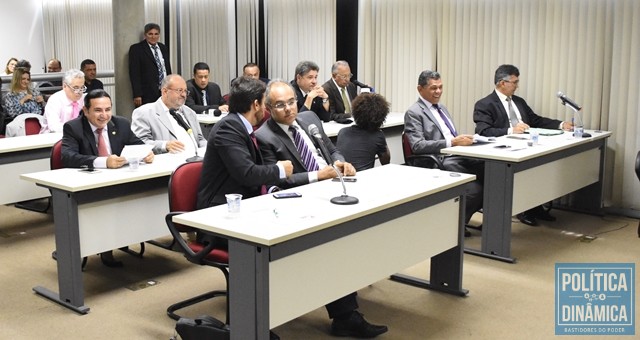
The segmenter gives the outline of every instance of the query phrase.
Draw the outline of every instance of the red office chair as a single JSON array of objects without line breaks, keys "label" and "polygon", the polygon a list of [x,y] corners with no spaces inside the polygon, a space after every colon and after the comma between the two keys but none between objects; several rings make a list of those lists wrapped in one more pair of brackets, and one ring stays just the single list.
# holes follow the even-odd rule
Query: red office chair
[{"label": "red office chair", "polygon": [[36,118],[29,118],[25,119],[25,133],[26,135],[30,135],[39,134],[41,129],[41,125],[39,120]]},{"label": "red office chair", "polygon": [[[175,170],[171,176],[169,184],[169,201],[170,213],[166,215],[165,219],[169,230],[187,259],[195,264],[212,266],[221,270],[225,278],[227,288],[229,280],[228,263],[228,251],[225,249],[217,249],[214,243],[204,244],[196,241],[188,242],[182,237],[181,232],[191,231],[195,229],[183,225],[177,224],[172,221],[172,217],[187,212],[196,210],[197,194],[200,178],[202,166],[202,161],[182,164]],[[174,312],[180,309],[219,296],[228,296],[227,291],[215,290],[191,298],[174,304],[167,308],[167,313],[172,319],[177,320],[181,317]],[[229,306],[227,298],[226,323],[229,324]]]},{"label": "red office chair", "polygon": [[405,165],[414,166],[424,167],[429,168],[436,168],[444,171],[444,166],[441,160],[436,155],[430,154],[413,154],[408,138],[404,132],[402,134],[402,145]]}]

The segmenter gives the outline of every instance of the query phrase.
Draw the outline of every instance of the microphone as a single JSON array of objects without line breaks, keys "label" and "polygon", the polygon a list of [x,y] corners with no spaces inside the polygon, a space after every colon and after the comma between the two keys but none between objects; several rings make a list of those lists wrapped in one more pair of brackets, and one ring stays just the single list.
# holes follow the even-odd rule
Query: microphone
[{"label": "microphone", "polygon": [[372,87],[359,81],[355,79],[354,80],[350,81],[354,84],[362,88],[370,88]]},{"label": "microphone", "polygon": [[567,104],[573,109],[576,111],[579,111],[583,108],[580,106],[571,99],[564,94],[564,93],[560,91],[558,92],[557,93],[557,97],[561,100],[563,105],[567,105]]},{"label": "microphone", "polygon": [[193,162],[200,161],[204,158],[198,155],[198,146],[194,138],[192,129],[189,125],[175,109],[170,109],[169,112],[181,127],[185,129],[189,136],[189,138],[194,145],[195,149],[195,155],[186,159],[186,162]]},{"label": "microphone", "polygon": [[218,117],[219,116],[222,114],[221,110],[217,109],[214,109],[213,112],[214,116]]},{"label": "microphone", "polygon": [[355,197],[347,195],[343,177],[339,170],[335,167],[333,159],[326,146],[317,126],[315,124],[311,124],[308,127],[309,136],[310,134],[316,141],[319,146],[322,155],[325,160],[334,170],[337,174],[339,178],[343,188],[343,194],[339,196],[332,198],[329,202],[340,205],[349,205],[356,204],[360,201]]}]

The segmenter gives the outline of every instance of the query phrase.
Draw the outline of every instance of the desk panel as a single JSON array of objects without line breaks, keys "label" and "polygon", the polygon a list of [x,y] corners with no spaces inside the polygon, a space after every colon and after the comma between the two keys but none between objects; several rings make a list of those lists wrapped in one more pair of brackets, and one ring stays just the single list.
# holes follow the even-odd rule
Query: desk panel
[{"label": "desk panel", "polygon": [[44,158],[24,161],[0,165],[0,186],[3,190],[0,190],[0,205],[9,204],[46,197],[50,196],[50,192],[45,188],[39,187],[25,181],[20,180],[20,175],[27,172],[42,171],[49,169],[49,158]]}]

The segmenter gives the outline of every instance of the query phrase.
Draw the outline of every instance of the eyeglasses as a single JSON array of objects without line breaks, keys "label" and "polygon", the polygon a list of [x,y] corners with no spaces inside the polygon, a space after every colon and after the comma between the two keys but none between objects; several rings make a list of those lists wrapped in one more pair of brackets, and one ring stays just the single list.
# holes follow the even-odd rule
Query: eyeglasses
[{"label": "eyeglasses", "polygon": [[168,90],[174,91],[180,95],[185,94],[188,96],[190,95],[190,91],[188,90],[183,89],[179,89],[165,88]]},{"label": "eyeglasses", "polygon": [[293,107],[297,104],[297,100],[296,99],[292,99],[287,102],[279,102],[275,103],[272,107],[275,109],[279,110],[283,110],[287,107]]},{"label": "eyeglasses", "polygon": [[347,75],[341,74],[337,74],[336,76],[341,79],[346,80],[350,79],[353,75],[352,73],[351,73]]},{"label": "eyeglasses", "polygon": [[70,89],[73,93],[77,94],[81,94],[86,92],[87,88],[87,87],[83,85],[82,87],[72,87],[71,85],[67,84],[66,84]]}]

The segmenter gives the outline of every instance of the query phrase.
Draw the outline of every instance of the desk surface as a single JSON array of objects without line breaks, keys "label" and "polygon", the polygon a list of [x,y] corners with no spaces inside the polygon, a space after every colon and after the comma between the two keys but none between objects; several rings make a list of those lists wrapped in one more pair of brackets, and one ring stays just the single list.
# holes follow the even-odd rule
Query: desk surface
[{"label": "desk surface", "polygon": [[225,205],[218,206],[179,215],[173,218],[176,222],[230,237],[244,240],[263,245],[270,246],[394,206],[439,192],[474,180],[476,176],[464,174],[453,176],[450,172],[391,164],[360,172],[356,183],[345,183],[349,195],[357,197],[360,202],[355,205],[340,206],[330,203],[330,199],[343,193],[341,183],[330,181],[324,181],[287,190],[301,193],[303,198],[275,199],[270,194],[241,201],[241,212],[234,216],[230,216]]},{"label": "desk surface", "polygon": [[[139,169],[135,171],[130,170],[127,166],[117,169],[98,169],[94,172],[87,172],[74,168],[68,168],[38,172],[19,175],[21,179],[32,182],[45,187],[58,189],[69,192],[77,192],[102,187],[139,181],[142,180],[170,175],[177,166],[185,162],[188,156],[183,153],[175,154],[166,154],[156,155],[152,164],[140,164]],[[199,150],[204,152],[204,148]]]},{"label": "desk surface", "polygon": [[0,154],[34,149],[51,147],[62,138],[62,133],[51,133],[47,134],[41,134],[25,136],[20,136],[0,139]]},{"label": "desk surface", "polygon": [[[527,160],[570,148],[596,140],[603,139],[609,137],[612,133],[608,131],[602,131],[596,132],[592,130],[584,130],[592,135],[592,137],[586,138],[574,138],[571,132],[565,131],[562,135],[548,136],[539,136],[539,145],[528,146],[529,135],[512,135],[497,137],[495,142],[469,146],[457,146],[441,149],[441,153],[482,159],[503,161],[510,162],[522,162]],[[504,145],[509,146],[506,148],[495,148],[499,145]]]}]

